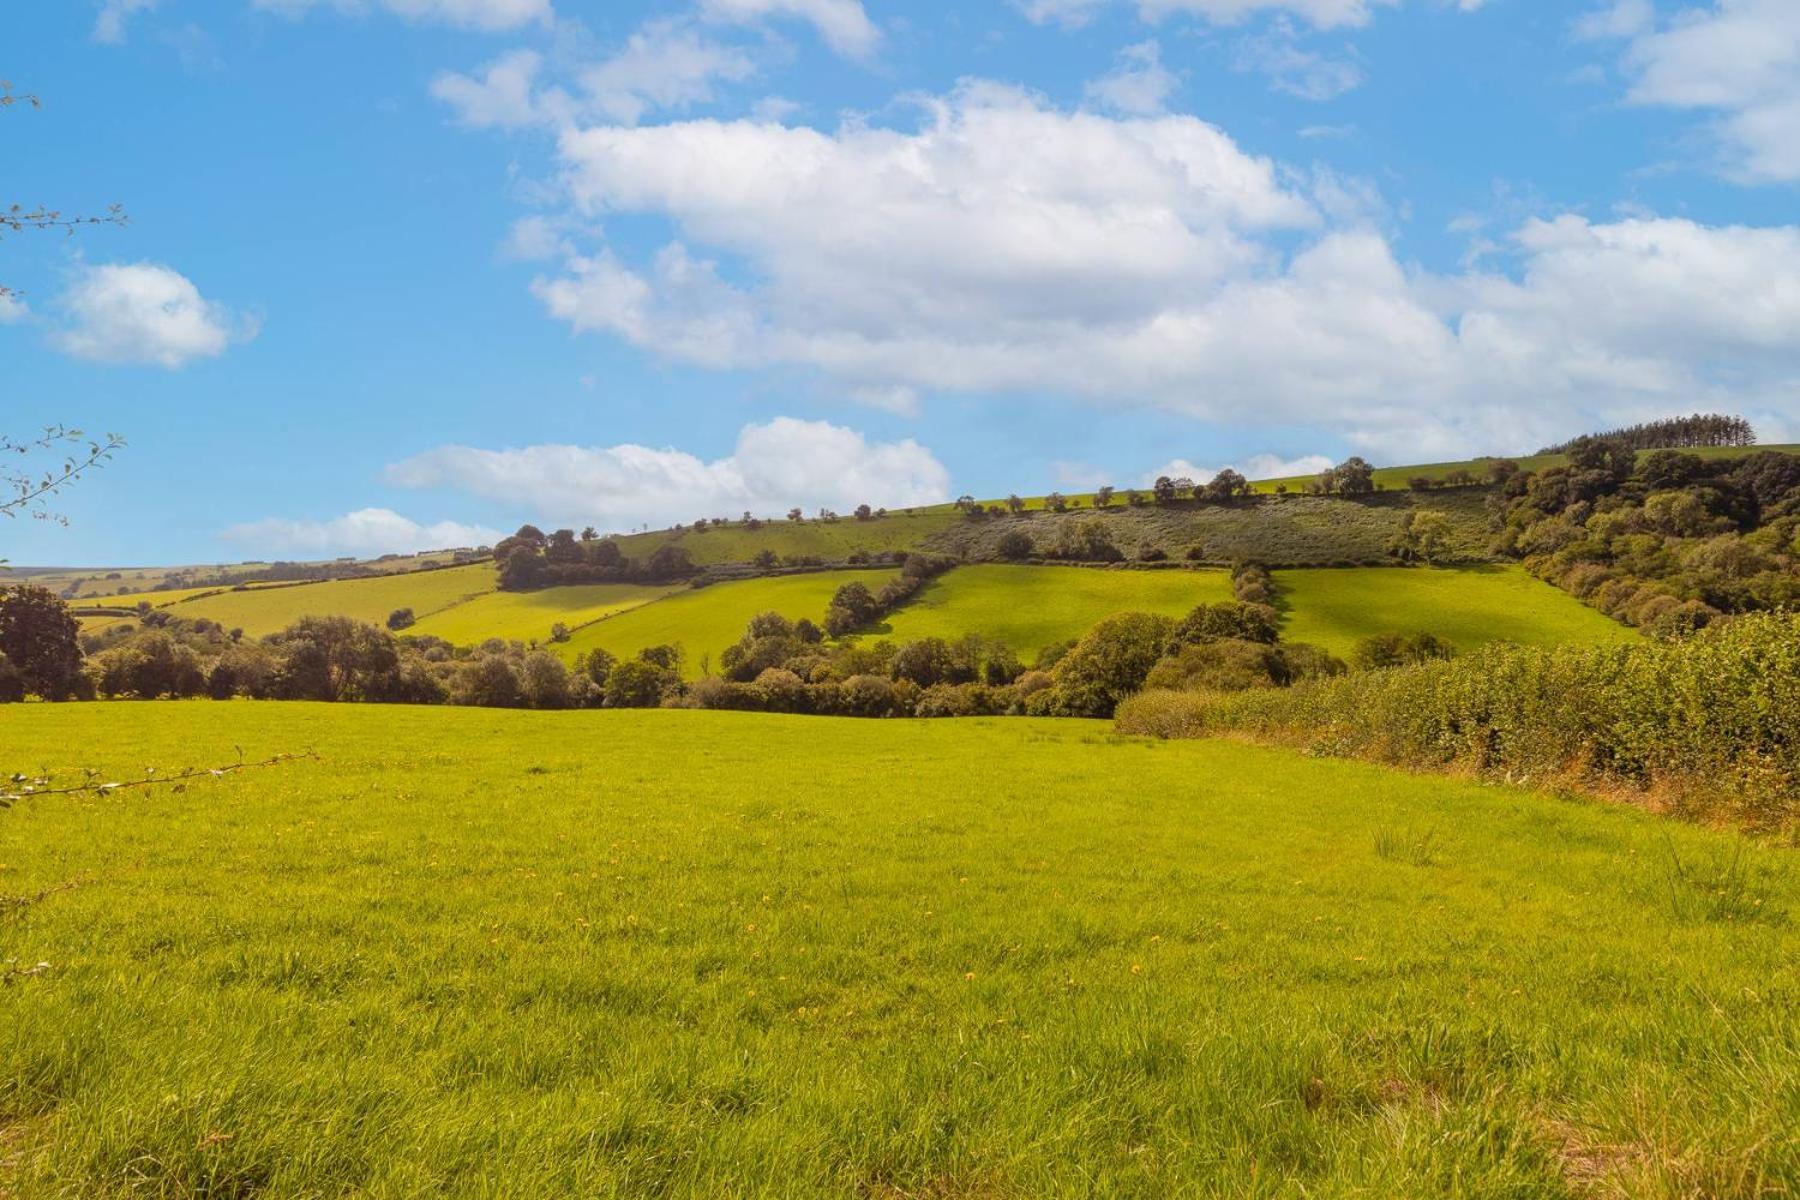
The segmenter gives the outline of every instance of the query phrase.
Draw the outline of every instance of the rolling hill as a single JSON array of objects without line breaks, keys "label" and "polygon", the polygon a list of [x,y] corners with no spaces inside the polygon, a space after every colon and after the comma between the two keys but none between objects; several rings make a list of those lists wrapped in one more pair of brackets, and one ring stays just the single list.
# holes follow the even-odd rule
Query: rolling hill
[{"label": "rolling hill", "polygon": [[1200,604],[1232,599],[1230,576],[1222,570],[1109,570],[1077,567],[976,564],[956,569],[930,583],[913,601],[891,616],[883,626],[867,635],[901,642],[930,636],[952,641],[972,633],[1001,640],[1029,664],[1045,646],[1078,638],[1102,618],[1120,611],[1148,611],[1178,617]]},{"label": "rolling hill", "polygon": [[1618,644],[1638,639],[1638,632],[1613,620],[1511,564],[1453,568],[1372,568],[1285,570],[1274,572],[1284,640],[1317,644],[1340,656],[1347,656],[1359,640],[1379,634],[1434,633],[1465,651],[1495,640],[1531,645],[1578,644]]}]

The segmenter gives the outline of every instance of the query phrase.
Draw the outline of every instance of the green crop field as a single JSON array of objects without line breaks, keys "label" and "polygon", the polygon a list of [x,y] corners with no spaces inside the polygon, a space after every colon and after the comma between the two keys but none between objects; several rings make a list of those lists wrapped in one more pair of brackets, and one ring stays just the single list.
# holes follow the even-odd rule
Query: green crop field
[{"label": "green crop field", "polygon": [[680,645],[683,650],[682,673],[690,678],[700,674],[703,660],[716,665],[722,650],[740,640],[751,617],[772,610],[792,619],[805,617],[821,623],[832,596],[840,585],[853,580],[865,583],[873,592],[894,575],[888,570],[818,572],[745,580],[680,591],[655,602],[589,625],[555,648],[567,659],[594,647],[603,648],[624,659],[647,647],[664,644]]},{"label": "green crop field", "polygon": [[322,759],[146,794],[28,798],[0,815],[0,1194],[24,1196],[1383,1197],[1775,1197],[1800,1189],[1800,880],[1788,852],[1627,810],[1222,742],[1138,743],[1091,723],[1013,720],[875,722],[677,711],[571,713],[167,702],[0,708],[1,762],[141,772],[314,746]]},{"label": "green crop field", "polygon": [[670,593],[670,587],[633,584],[598,584],[548,588],[532,592],[489,592],[420,619],[407,634],[438,636],[459,645],[475,645],[489,638],[548,642],[553,624],[561,623],[571,629],[647,604]]},{"label": "green crop field", "polygon": [[1048,566],[971,565],[957,568],[929,584],[912,602],[891,616],[879,635],[900,642],[925,637],[958,638],[973,632],[1002,640],[1029,663],[1041,648],[1060,641],[1078,638],[1104,617],[1123,611],[1146,611],[1181,617],[1200,603],[1231,600],[1233,591],[1226,571],[1150,571]]},{"label": "green crop field", "polygon": [[1529,645],[1621,643],[1636,639],[1637,633],[1514,566],[1481,566],[1465,568],[1359,568],[1282,570],[1275,573],[1285,640],[1321,645],[1339,655],[1347,654],[1359,640],[1376,634],[1432,632],[1465,650],[1492,641],[1511,641]]},{"label": "green crop field", "polygon": [[289,586],[266,586],[227,591],[175,604],[167,609],[173,616],[210,619],[229,629],[241,628],[250,636],[260,636],[279,631],[303,616],[340,615],[380,624],[397,608],[411,607],[419,618],[496,589],[496,572],[490,563],[479,563],[458,567]]}]

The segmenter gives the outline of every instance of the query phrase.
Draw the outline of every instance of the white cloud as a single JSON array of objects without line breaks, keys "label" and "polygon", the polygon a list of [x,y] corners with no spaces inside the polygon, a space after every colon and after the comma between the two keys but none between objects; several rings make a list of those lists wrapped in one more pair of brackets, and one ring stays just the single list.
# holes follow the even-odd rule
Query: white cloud
[{"label": "white cloud", "polygon": [[386,508],[366,508],[326,521],[271,518],[232,526],[219,536],[260,556],[322,557],[353,554],[361,556],[492,545],[505,535],[485,526],[443,521],[425,526]]},{"label": "white cloud", "polygon": [[478,78],[453,72],[441,72],[430,84],[431,95],[455,109],[459,122],[473,128],[517,128],[536,123],[542,116],[533,89],[542,60],[540,55],[530,50],[516,50],[503,55],[487,65]]},{"label": "white cloud", "polygon": [[5,290],[0,290],[0,325],[13,324],[24,320],[31,313],[27,303],[16,294]]},{"label": "white cloud", "polygon": [[1722,146],[1722,170],[1746,182],[1791,182],[1800,179],[1800,5],[1791,0],[1719,0],[1705,7],[1686,9],[1660,24],[1649,0],[1622,0],[1580,21],[1577,31],[1590,37],[1626,39],[1624,66],[1634,79],[1627,95],[1631,103],[1715,113],[1714,131]]},{"label": "white cloud", "polygon": [[1282,20],[1267,32],[1239,40],[1233,62],[1237,70],[1264,74],[1275,89],[1305,100],[1326,101],[1353,89],[1363,81],[1362,69],[1349,57],[1335,57],[1301,47],[1289,22]]},{"label": "white cloud", "polygon": [[1088,83],[1084,92],[1089,101],[1116,112],[1137,115],[1153,115],[1163,111],[1169,98],[1179,86],[1179,78],[1162,64],[1159,44],[1153,40],[1127,47],[1120,53],[1117,64],[1111,72]]},{"label": "white cloud", "polygon": [[99,362],[153,364],[174,370],[197,358],[217,357],[234,341],[247,340],[256,333],[255,323],[205,299],[191,281],[168,266],[147,263],[83,266],[58,301],[67,321],[54,336],[55,345],[71,356]]},{"label": "white cloud", "polygon": [[160,0],[101,0],[91,35],[94,41],[106,44],[119,44],[125,41],[127,23],[135,14],[155,10]]},{"label": "white cloud", "polygon": [[785,17],[808,21],[832,48],[840,54],[860,58],[871,54],[880,43],[880,32],[869,18],[860,0],[701,0],[701,12],[709,19],[739,23],[751,23],[774,17]]},{"label": "white cloud", "polygon": [[1246,457],[1239,462],[1217,467],[1198,466],[1186,459],[1176,458],[1145,474],[1139,479],[1139,486],[1150,486],[1159,477],[1166,476],[1173,479],[1186,478],[1198,483],[1207,483],[1223,469],[1233,469],[1250,481],[1288,478],[1316,474],[1335,465],[1332,459],[1323,455],[1307,455],[1292,459],[1284,459],[1277,455],[1265,453]]},{"label": "white cloud", "polygon": [[1328,429],[1367,450],[1432,454],[1524,446],[1590,424],[1715,404],[1774,415],[1800,404],[1800,228],[1722,228],[1645,216],[1611,221],[1513,219],[1495,234],[1487,268],[1443,276],[1404,267],[1380,231],[1380,207],[1355,180],[1313,179],[1244,153],[1222,132],[1188,116],[1125,119],[1051,109],[1041,99],[992,85],[973,84],[933,101],[916,131],[847,124],[834,132],[715,120],[566,131],[559,146],[574,215],[645,214],[670,221],[674,240],[642,262],[603,246],[570,256],[533,286],[548,311],[576,329],[614,336],[673,360],[721,369],[811,367],[850,397],[939,392],[1070,396],[1108,407],[1155,406],[1208,421]]},{"label": "white cloud", "polygon": [[[1219,25],[1234,25],[1264,14],[1288,14],[1321,29],[1366,25],[1376,8],[1397,6],[1402,0],[1136,0],[1135,6],[1143,20],[1154,22],[1172,15],[1191,15]],[[1110,5],[1110,0],[1014,0],[1017,7],[1034,23],[1079,26]],[[1458,6],[1466,11],[1478,7],[1481,0],[1462,0]]]},{"label": "white cloud", "polygon": [[634,123],[652,108],[671,109],[711,101],[715,82],[740,82],[755,74],[755,65],[743,51],[708,40],[692,27],[678,22],[651,22],[632,35],[618,54],[581,72],[580,81],[592,107],[611,120]]},{"label": "white cloud", "polygon": [[690,22],[651,21],[632,34],[615,54],[577,70],[569,88],[542,81],[544,59],[532,50],[514,50],[490,62],[475,76],[443,71],[431,83],[432,95],[452,108],[459,122],[469,127],[510,129],[540,124],[559,126],[584,118],[632,124],[657,109],[680,109],[714,100],[718,83],[744,82],[756,74],[756,64],[744,50],[711,40]]},{"label": "white cloud", "polygon": [[359,13],[373,7],[417,23],[441,24],[455,28],[485,32],[500,32],[534,24],[547,24],[554,16],[550,0],[253,0],[254,7],[291,16],[298,16],[316,8],[326,8],[342,12]]},{"label": "white cloud", "polygon": [[545,520],[620,529],[643,521],[666,522],[749,511],[775,515],[793,506],[847,510],[863,502],[895,509],[942,502],[951,496],[948,473],[928,449],[909,439],[890,443],[871,442],[855,430],[831,424],[783,417],[743,428],[731,455],[710,461],[681,450],[626,444],[604,447],[547,444],[499,451],[446,445],[388,467],[388,482],[413,488],[448,488],[541,514]]}]

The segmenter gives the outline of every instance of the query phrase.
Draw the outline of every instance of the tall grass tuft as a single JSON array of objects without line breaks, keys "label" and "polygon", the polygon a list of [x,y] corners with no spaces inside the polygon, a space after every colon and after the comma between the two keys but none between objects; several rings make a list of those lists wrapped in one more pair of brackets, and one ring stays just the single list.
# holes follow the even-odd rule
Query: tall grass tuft
[{"label": "tall grass tuft", "polygon": [[1173,738],[1236,734],[1334,755],[1420,768],[1458,770],[1525,784],[1567,783],[1592,789],[1640,792],[1687,816],[1728,818],[1755,828],[1792,833],[1800,826],[1800,616],[1760,613],[1724,623],[1686,639],[1611,647],[1530,648],[1495,645],[1450,662],[1359,673],[1278,689],[1219,695],[1144,693],[1120,706],[1120,731]]}]

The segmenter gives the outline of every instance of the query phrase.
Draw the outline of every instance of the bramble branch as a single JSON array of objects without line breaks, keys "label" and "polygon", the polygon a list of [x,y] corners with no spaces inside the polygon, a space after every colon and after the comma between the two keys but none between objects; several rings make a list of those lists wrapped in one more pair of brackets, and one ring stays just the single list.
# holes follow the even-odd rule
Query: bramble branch
[{"label": "bramble branch", "polygon": [[103,796],[127,789],[172,786],[176,792],[183,791],[190,780],[217,779],[245,771],[273,767],[295,761],[320,761],[320,756],[311,749],[303,752],[279,754],[263,760],[250,762],[242,761],[215,768],[192,768],[171,774],[159,774],[155,767],[147,768],[143,778],[103,782],[104,774],[95,768],[83,768],[83,782],[59,786],[50,772],[41,769],[37,775],[13,774],[0,792],[0,809],[30,797],[89,794]]}]

